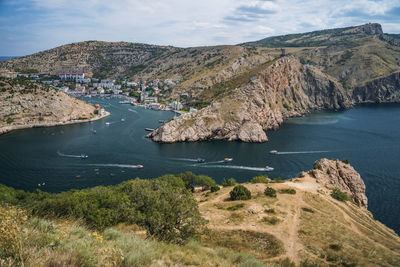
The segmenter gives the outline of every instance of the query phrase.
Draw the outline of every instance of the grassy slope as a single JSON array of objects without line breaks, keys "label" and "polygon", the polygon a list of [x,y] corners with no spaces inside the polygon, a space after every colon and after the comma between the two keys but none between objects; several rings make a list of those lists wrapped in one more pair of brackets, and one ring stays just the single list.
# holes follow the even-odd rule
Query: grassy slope
[{"label": "grassy slope", "polygon": [[[400,238],[392,231],[374,219],[368,211],[361,209],[349,202],[343,203],[331,198],[327,189],[321,188],[310,176],[282,183],[276,183],[267,185],[278,191],[277,198],[266,197],[263,192],[267,184],[244,184],[252,193],[252,199],[245,201],[229,201],[230,186],[213,193],[206,191],[195,193],[203,217],[209,220],[207,227],[209,231],[203,235],[201,241],[190,241],[185,245],[181,246],[145,239],[145,231],[137,226],[133,225],[120,224],[100,232],[95,232],[76,220],[31,218],[25,217],[24,212],[12,207],[0,208],[1,217],[0,224],[0,243],[9,240],[15,247],[15,254],[24,259],[25,266],[167,266],[175,265],[214,266],[291,266],[295,263],[304,266],[325,266],[329,265],[356,266],[398,266],[400,262]],[[2,259],[1,266],[14,266],[15,262]],[[295,189],[296,194],[285,194],[282,189]]]}]

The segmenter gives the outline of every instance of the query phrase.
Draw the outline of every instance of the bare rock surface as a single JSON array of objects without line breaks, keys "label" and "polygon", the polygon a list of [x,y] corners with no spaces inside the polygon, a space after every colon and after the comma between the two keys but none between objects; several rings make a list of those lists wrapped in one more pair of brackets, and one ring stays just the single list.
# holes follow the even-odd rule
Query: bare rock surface
[{"label": "bare rock surface", "polygon": [[337,188],[341,190],[350,194],[353,201],[358,205],[362,207],[367,208],[368,202],[365,192],[366,187],[359,173],[350,165],[336,159],[335,160],[331,160],[324,158],[316,161],[314,165],[314,169],[309,171],[309,174],[316,179],[317,182],[329,189]]}]

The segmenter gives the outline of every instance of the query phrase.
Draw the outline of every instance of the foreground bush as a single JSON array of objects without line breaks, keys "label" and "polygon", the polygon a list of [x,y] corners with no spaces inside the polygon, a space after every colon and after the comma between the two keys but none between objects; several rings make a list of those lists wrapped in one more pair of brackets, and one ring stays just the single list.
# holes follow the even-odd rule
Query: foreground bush
[{"label": "foreground bush", "polygon": [[33,193],[19,191],[0,185],[0,202],[23,206],[31,210],[33,215],[49,217],[70,218],[82,219],[89,227],[100,230],[121,223],[136,224],[145,228],[148,234],[162,241],[181,243],[190,238],[197,238],[205,222],[200,215],[197,204],[191,192],[187,188],[200,181],[204,187],[213,186],[214,181],[203,176],[193,179],[193,174],[186,174],[183,180],[180,176],[168,175],[152,180],[144,180],[138,179],[125,182],[115,186],[101,186],[80,190],[72,190],[56,194],[45,193],[39,190]]},{"label": "foreground bush", "polygon": [[286,189],[282,189],[278,191],[282,194],[296,194],[296,190],[295,189],[288,188]]},{"label": "foreground bush", "polygon": [[242,185],[238,185],[233,188],[234,189],[230,192],[230,196],[231,200],[246,200],[251,199],[251,193],[247,188]]}]

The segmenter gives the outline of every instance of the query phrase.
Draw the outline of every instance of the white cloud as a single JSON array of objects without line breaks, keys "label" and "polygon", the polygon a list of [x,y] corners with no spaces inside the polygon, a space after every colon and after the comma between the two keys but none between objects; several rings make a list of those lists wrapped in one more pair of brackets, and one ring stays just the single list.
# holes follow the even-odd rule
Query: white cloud
[{"label": "white cloud", "polygon": [[[20,55],[37,51],[68,43],[87,40],[126,41],[179,46],[183,47],[204,45],[233,44],[260,39],[268,36],[355,25],[376,21],[382,23],[385,31],[400,32],[400,14],[387,14],[394,8],[400,6],[398,0],[294,0],[274,0],[270,1],[256,0],[202,0],[198,1],[176,0],[154,0],[150,1],[128,0],[115,0],[111,1],[101,0],[4,0],[4,5],[15,7],[15,13],[0,17],[0,35],[9,36],[19,36],[13,40],[0,40],[0,54]],[[0,10],[3,5],[0,1]],[[29,5],[29,11],[25,10]]]}]

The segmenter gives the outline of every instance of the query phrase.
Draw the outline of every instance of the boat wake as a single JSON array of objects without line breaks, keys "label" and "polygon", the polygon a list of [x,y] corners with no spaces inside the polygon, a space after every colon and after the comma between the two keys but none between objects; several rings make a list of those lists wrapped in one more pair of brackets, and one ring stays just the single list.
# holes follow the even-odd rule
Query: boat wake
[{"label": "boat wake", "polygon": [[197,159],[183,158],[168,158],[172,160],[182,161],[197,162]]},{"label": "boat wake", "polygon": [[262,172],[266,171],[266,168],[253,167],[249,166],[245,166],[227,165],[195,165],[195,166],[207,168],[221,168],[238,169],[243,170],[258,171],[262,171]]},{"label": "boat wake", "polygon": [[129,108],[128,110],[135,113],[139,113],[137,111]]},{"label": "boat wake", "polygon": [[218,161],[208,162],[204,163],[204,165],[215,164],[224,163],[224,160],[222,160]]},{"label": "boat wake", "polygon": [[276,154],[282,155],[289,154],[306,154],[321,153],[327,153],[331,151],[290,151],[288,152],[277,152]]},{"label": "boat wake", "polygon": [[103,167],[108,167],[125,168],[140,168],[142,167],[138,167],[141,165],[136,165],[120,164],[89,164],[90,166]]},{"label": "boat wake", "polygon": [[61,153],[60,151],[57,151],[57,154],[60,156],[64,157],[77,158],[81,158],[81,155],[73,155]]}]

